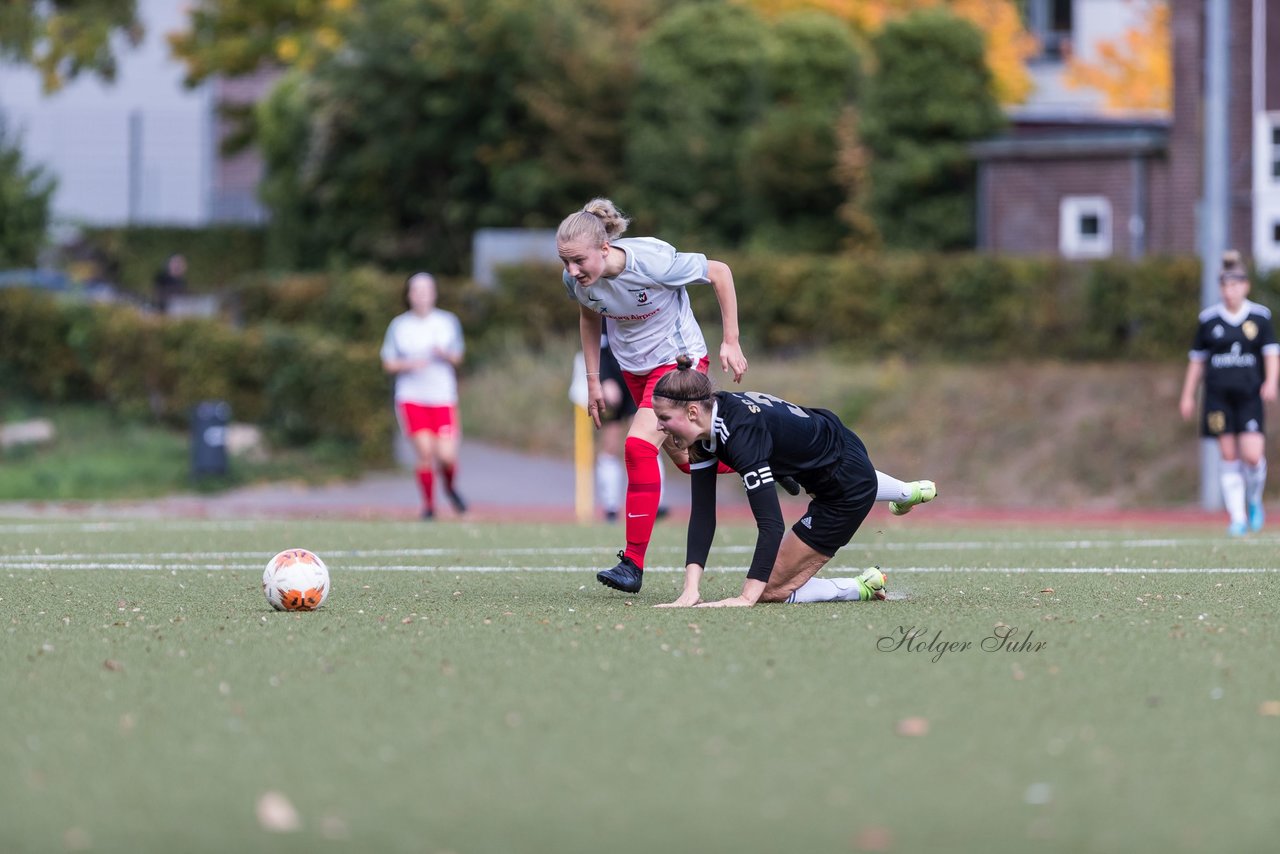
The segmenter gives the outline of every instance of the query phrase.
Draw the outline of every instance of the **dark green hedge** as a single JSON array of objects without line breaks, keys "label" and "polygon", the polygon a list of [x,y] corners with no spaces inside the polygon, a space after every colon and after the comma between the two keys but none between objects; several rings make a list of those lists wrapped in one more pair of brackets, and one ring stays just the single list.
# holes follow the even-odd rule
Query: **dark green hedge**
[{"label": "dark green hedge", "polygon": [[[390,382],[381,370],[378,352],[386,324],[401,310],[402,277],[359,268],[341,273],[245,277],[230,295],[238,320],[166,318],[122,305],[93,305],[21,289],[0,290],[0,389],[54,401],[103,401],[125,415],[147,415],[183,424],[192,405],[206,398],[228,399],[237,419],[261,423],[279,440],[296,445],[327,438],[352,443],[366,459],[384,459],[388,451]],[[1199,265],[1192,259],[1154,259],[1135,264],[1112,262],[1086,265],[965,255],[873,258],[729,258],[737,283],[744,340],[752,357],[829,347],[856,359],[889,355],[974,360],[1180,358],[1188,348],[1199,306]],[[558,269],[540,266],[506,269],[497,288],[488,291],[464,280],[440,280],[440,306],[458,312],[466,331],[470,366],[508,352],[512,342],[537,349],[548,341],[576,333],[578,312],[561,287]],[[1280,275],[1258,278],[1251,298],[1280,309]],[[709,326],[719,320],[712,289],[693,288],[695,310]]]},{"label": "dark green hedge", "polygon": [[[1151,258],[1138,263],[1116,261],[1082,264],[1050,259],[1018,259],[965,255],[876,256],[871,258],[754,256],[724,257],[734,271],[743,339],[755,352],[792,352],[832,346],[859,358],[889,353],[974,360],[1023,358],[1136,359],[1174,357],[1186,353],[1200,301],[1199,263],[1189,258]],[[244,321],[307,324],[355,341],[379,341],[390,318],[401,311],[402,278],[365,269],[338,273],[249,277],[241,282],[237,296]],[[557,267],[541,265],[502,269],[498,288],[486,291],[463,279],[440,280],[440,305],[459,314],[466,331],[472,363],[506,350],[496,345],[514,338],[536,349],[550,339],[577,333],[577,310],[565,296]],[[697,316],[709,326],[718,326],[719,310],[711,287],[689,289]],[[1251,298],[1280,310],[1279,275],[1258,278]]]},{"label": "dark green hedge", "polygon": [[188,262],[188,281],[191,292],[208,292],[223,289],[248,273],[261,269],[265,263],[265,238],[263,229],[250,226],[227,225],[192,228],[135,226],[116,228],[88,228],[83,231],[81,253],[93,256],[97,266],[105,268],[99,271],[127,291],[142,296],[150,296],[154,277],[173,253],[183,254]]},{"label": "dark green hedge", "polygon": [[[1137,264],[1114,262],[1084,265],[1052,260],[1007,259],[976,255],[932,255],[928,256],[880,256],[864,259],[833,257],[724,257],[734,272],[743,340],[758,352],[790,352],[835,347],[860,358],[888,354],[980,360],[1019,358],[1111,359],[1163,358],[1186,353],[1199,307],[1199,264],[1193,259],[1151,259]],[[574,305],[563,299],[558,270],[545,267],[505,269],[499,293],[490,300],[487,327],[523,328],[525,337],[536,342],[550,330],[576,329]],[[719,309],[711,287],[690,288],[695,313],[707,325],[719,325]],[[1265,280],[1255,287],[1254,298],[1265,303],[1275,292]]]},{"label": "dark green hedge", "polygon": [[386,460],[391,427],[390,384],[378,361],[378,342],[354,341],[314,334],[308,328],[261,324],[241,330],[215,319],[169,319],[122,305],[98,305],[70,301],[23,289],[0,290],[0,383],[8,391],[50,401],[103,401],[123,415],[156,417],[174,424],[185,424],[192,406],[203,399],[227,399],[237,420],[259,423],[278,441],[299,446],[323,438],[350,443],[365,460]]}]

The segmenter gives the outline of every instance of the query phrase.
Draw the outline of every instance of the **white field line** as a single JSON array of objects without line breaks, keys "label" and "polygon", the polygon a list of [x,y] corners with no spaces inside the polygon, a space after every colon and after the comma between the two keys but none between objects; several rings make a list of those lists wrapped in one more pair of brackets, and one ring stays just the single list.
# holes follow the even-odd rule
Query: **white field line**
[{"label": "white field line", "polygon": [[[1084,550],[1107,548],[1164,548],[1202,546],[1221,546],[1227,541],[1221,538],[1191,539],[1062,540],[1058,541],[943,541],[912,543],[853,543],[847,548],[889,552],[933,551]],[[556,556],[600,554],[609,550],[601,546],[560,547],[482,548],[465,546],[454,548],[414,548],[390,549],[323,550],[323,557],[329,562],[352,558],[402,558],[482,555],[494,557],[524,555]],[[207,561],[266,560],[275,552],[265,551],[232,551],[61,553],[0,555],[0,568],[12,563],[36,559],[49,562],[64,561],[70,562],[164,560],[184,562]],[[1276,538],[1253,537],[1248,539],[1230,541],[1231,547],[1252,546],[1275,547],[1280,541]],[[754,552],[754,545],[716,547],[716,554],[748,554]],[[684,546],[651,546],[650,553],[682,553]]]},{"label": "white field line", "polygon": [[196,530],[201,531],[246,530],[264,527],[270,523],[263,521],[156,520],[123,521],[105,521],[79,522],[56,521],[35,523],[10,523],[0,524],[0,534],[18,534],[76,532],[90,533],[150,531],[163,521],[164,530]]},{"label": "white field line", "polygon": [[[1048,574],[1125,574],[1148,575],[1183,574],[1266,574],[1280,572],[1280,568],[1254,567],[1187,567],[1165,568],[1110,566],[1078,567],[1001,567],[948,565],[886,567],[887,574],[967,573],[1025,575]],[[0,571],[88,570],[167,571],[172,573],[196,571],[239,571],[254,572],[260,569],[259,564],[213,563],[176,565],[169,563],[61,563],[33,560],[20,563],[0,564]],[[464,565],[344,564],[339,567],[341,572],[365,572],[394,571],[448,574],[483,573],[594,573],[597,567],[587,566],[547,565],[539,566]],[[659,573],[680,573],[685,567],[670,566],[650,566],[644,571]],[[742,573],[742,567],[712,568],[709,572]],[[827,570],[828,575],[840,572],[842,567],[832,567]]]}]

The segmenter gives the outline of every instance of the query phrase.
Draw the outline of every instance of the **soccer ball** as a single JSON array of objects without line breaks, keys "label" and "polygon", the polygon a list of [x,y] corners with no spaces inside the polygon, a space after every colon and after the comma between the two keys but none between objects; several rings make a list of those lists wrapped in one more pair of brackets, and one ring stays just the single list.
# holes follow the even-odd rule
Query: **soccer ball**
[{"label": "soccer ball", "polygon": [[284,611],[310,611],[318,608],[326,601],[330,587],[329,571],[323,561],[314,553],[306,549],[294,548],[277,553],[267,564],[263,574],[263,592],[273,609]]}]

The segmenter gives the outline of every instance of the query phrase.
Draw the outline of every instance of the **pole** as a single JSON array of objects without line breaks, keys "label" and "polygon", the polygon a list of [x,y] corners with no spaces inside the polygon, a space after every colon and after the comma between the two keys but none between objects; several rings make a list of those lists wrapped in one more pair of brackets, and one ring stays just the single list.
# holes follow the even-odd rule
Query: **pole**
[{"label": "pole", "polygon": [[[1222,255],[1227,248],[1229,221],[1229,197],[1228,174],[1229,140],[1228,114],[1229,96],[1228,80],[1229,72],[1229,0],[1205,0],[1206,22],[1204,61],[1203,152],[1204,185],[1200,219],[1202,276],[1201,289],[1201,307],[1207,307],[1219,301],[1217,277]],[[1219,482],[1220,455],[1215,439],[1204,439],[1201,443],[1201,506],[1207,510],[1219,510],[1223,507]]]},{"label": "pole", "polygon": [[578,523],[586,524],[591,522],[594,514],[594,483],[594,445],[592,433],[594,426],[586,407],[575,405],[574,410],[575,507],[575,512]]},{"label": "pole", "polygon": [[574,357],[568,396],[573,405],[574,437],[575,507],[576,518],[579,523],[586,524],[592,521],[594,514],[594,424],[588,412],[588,385],[583,352],[579,351]]}]

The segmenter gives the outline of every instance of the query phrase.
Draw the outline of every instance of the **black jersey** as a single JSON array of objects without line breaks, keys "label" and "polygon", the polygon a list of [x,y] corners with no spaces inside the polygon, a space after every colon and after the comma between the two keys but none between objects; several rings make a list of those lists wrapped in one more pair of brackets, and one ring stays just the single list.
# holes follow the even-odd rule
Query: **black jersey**
[{"label": "black jersey", "polygon": [[704,566],[714,530],[715,475],[718,461],[723,461],[741,476],[759,529],[757,546],[747,577],[767,581],[783,534],[783,522],[774,480],[791,475],[806,487],[821,482],[825,471],[840,461],[849,431],[835,415],[827,410],[802,407],[760,392],[717,392],[714,396],[711,438],[699,442],[692,457],[702,456],[703,460],[691,462],[695,520],[691,519],[686,562]]},{"label": "black jersey", "polygon": [[846,428],[833,413],[823,409],[806,408],[761,392],[717,392],[714,396],[713,428],[711,439],[700,442],[699,452],[714,456],[738,472],[748,493],[766,486],[772,487],[776,478],[791,476],[805,484],[805,474],[830,466],[839,459]]},{"label": "black jersey", "polygon": [[1280,354],[1280,346],[1277,342],[1268,308],[1247,300],[1236,315],[1230,315],[1222,303],[1204,309],[1199,316],[1199,324],[1189,356],[1190,360],[1205,363],[1205,387],[1221,391],[1256,393],[1261,387],[1264,377],[1263,355]]}]

